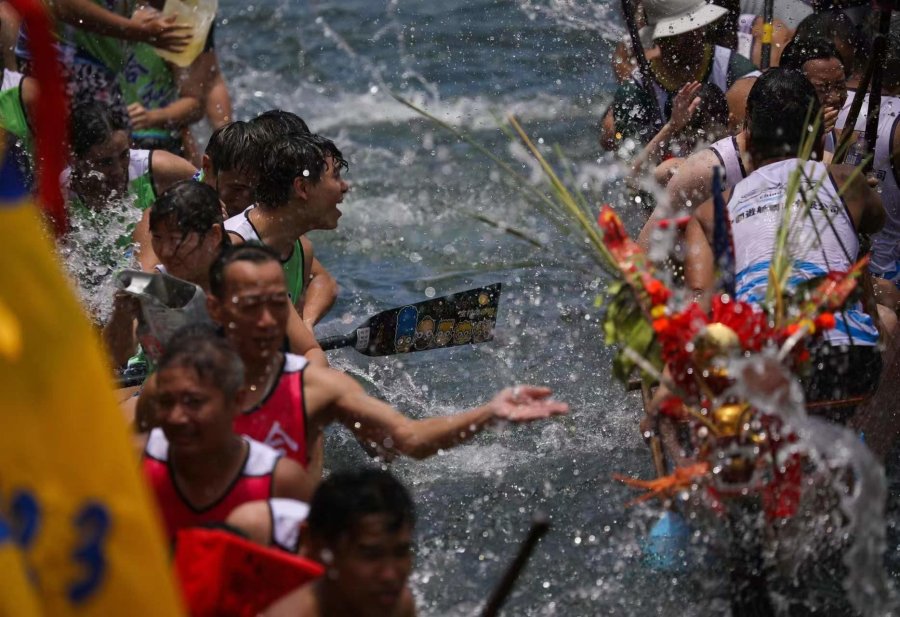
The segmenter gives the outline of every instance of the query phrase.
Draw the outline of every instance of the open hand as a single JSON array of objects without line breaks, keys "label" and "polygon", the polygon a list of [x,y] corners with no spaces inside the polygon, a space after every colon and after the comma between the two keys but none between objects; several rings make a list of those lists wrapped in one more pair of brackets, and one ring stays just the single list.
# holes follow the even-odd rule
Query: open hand
[{"label": "open hand", "polygon": [[680,131],[688,124],[701,101],[697,94],[703,86],[700,82],[694,81],[686,84],[679,90],[673,100],[671,116],[669,121],[675,131]]},{"label": "open hand", "polygon": [[507,388],[501,391],[493,398],[489,404],[493,411],[495,418],[516,422],[526,422],[567,413],[569,408],[568,404],[550,399],[552,392],[550,388],[527,385],[518,385],[511,388]]},{"label": "open hand", "polygon": [[134,13],[132,19],[138,22],[144,34],[143,41],[157,48],[172,52],[179,52],[186,48],[192,37],[192,29],[190,25],[176,23],[177,15],[163,16],[156,11],[140,9]]}]

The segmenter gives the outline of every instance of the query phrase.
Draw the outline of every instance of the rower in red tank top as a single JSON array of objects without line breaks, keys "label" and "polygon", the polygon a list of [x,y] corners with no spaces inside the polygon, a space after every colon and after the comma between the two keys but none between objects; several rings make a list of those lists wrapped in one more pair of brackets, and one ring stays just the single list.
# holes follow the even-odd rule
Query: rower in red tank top
[{"label": "rower in red tank top", "polygon": [[179,529],[214,522],[224,522],[233,509],[246,502],[274,497],[308,500],[314,483],[298,463],[285,458],[272,448],[236,434],[232,426],[244,403],[243,365],[236,351],[208,325],[196,324],[179,330],[166,345],[166,350],[159,362],[156,378],[153,410],[155,427],[143,448],[142,468],[159,504],[170,541],[174,540]]},{"label": "rower in red tank top", "polygon": [[178,530],[210,523],[224,521],[236,507],[248,502],[273,497],[274,479],[275,466],[282,455],[266,445],[246,438],[247,450],[244,464],[223,495],[205,507],[197,508],[186,499],[177,486],[169,457],[169,444],[161,429],[154,429],[149,437],[143,459],[144,474],[154,492],[162,513],[168,538],[173,542]]},{"label": "rower in red tank top", "polygon": [[253,408],[239,413],[235,419],[234,428],[235,432],[268,445],[306,468],[309,464],[307,420],[303,394],[303,372],[308,363],[304,357],[289,353],[285,354],[280,376],[262,402]]}]

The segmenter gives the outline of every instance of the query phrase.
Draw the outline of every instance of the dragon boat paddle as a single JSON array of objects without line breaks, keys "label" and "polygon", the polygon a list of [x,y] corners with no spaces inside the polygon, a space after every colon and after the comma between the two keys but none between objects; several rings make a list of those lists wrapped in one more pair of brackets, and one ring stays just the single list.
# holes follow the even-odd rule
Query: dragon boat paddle
[{"label": "dragon boat paddle", "polygon": [[348,334],[330,337],[318,341],[323,350],[352,347],[362,354],[370,356],[384,356],[486,342],[492,340],[501,290],[501,283],[468,290],[384,311],[372,316]]},{"label": "dragon boat paddle", "polygon": [[520,546],[519,550],[515,558],[505,572],[503,577],[493,591],[480,617],[496,617],[502,608],[510,594],[518,578],[542,536],[546,534],[550,527],[549,521],[544,514],[535,514],[527,536]]},{"label": "dragon boat paddle", "polygon": [[[317,341],[324,351],[351,346],[364,355],[373,356],[385,356],[486,342],[492,340],[501,292],[501,282],[490,285],[383,311],[372,316],[348,334],[324,338]],[[141,384],[147,378],[148,370],[144,364],[119,371],[116,377],[119,388],[133,387]]]}]

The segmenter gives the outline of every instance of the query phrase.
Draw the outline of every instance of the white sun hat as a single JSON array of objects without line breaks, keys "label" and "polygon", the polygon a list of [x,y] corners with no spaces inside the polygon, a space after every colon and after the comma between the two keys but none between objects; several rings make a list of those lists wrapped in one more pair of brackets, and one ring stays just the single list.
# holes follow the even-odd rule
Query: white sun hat
[{"label": "white sun hat", "polygon": [[729,10],[703,0],[645,0],[643,3],[648,25],[640,30],[640,36],[644,46],[651,47],[655,39],[679,35],[702,27],[712,23],[726,14]]}]

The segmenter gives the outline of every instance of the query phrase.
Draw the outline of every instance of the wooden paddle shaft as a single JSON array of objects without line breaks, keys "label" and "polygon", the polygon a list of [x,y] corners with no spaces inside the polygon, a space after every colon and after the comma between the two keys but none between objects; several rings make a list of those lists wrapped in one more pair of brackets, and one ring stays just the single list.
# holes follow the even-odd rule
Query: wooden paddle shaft
[{"label": "wooden paddle shaft", "polygon": [[541,537],[546,534],[550,527],[548,518],[541,514],[536,514],[528,534],[520,547],[517,555],[506,571],[503,577],[491,595],[482,613],[482,617],[496,617],[499,613],[511,592],[516,581]]}]

